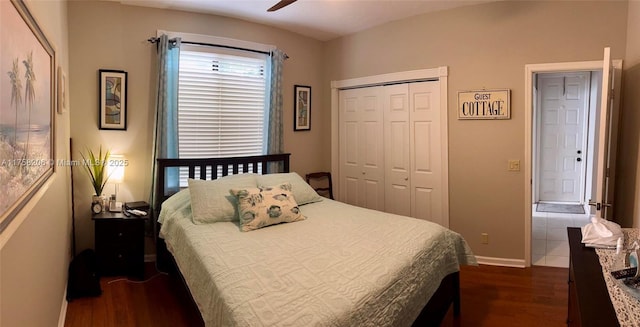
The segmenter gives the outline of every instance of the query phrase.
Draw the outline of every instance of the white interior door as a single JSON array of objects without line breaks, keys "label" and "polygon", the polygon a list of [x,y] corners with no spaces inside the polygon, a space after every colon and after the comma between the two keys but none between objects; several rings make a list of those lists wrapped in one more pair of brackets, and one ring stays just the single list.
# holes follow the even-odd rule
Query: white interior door
[{"label": "white interior door", "polygon": [[613,72],[610,54],[610,48],[606,47],[604,51],[602,78],[602,91],[600,113],[598,120],[597,160],[596,167],[597,171],[596,184],[595,201],[590,201],[590,205],[595,206],[596,210],[596,217],[608,219],[611,219],[613,198],[613,193],[610,189],[611,185],[610,176],[611,168],[611,134],[612,130],[611,125],[614,121],[611,117],[613,113]]},{"label": "white interior door", "polygon": [[411,172],[410,163],[410,147],[409,140],[410,130],[409,117],[410,113],[409,100],[409,83],[384,86],[384,132],[385,154],[385,208],[386,212],[407,216],[411,216],[411,193],[409,177]]},{"label": "white interior door", "polygon": [[441,136],[440,82],[436,81],[409,83],[410,131],[410,147],[411,173],[409,177],[411,190],[411,216],[417,218],[431,221],[448,227],[448,219],[444,214],[442,202],[443,194],[443,178],[442,155],[443,146]]},{"label": "white interior door", "polygon": [[383,127],[382,117],[383,113],[382,109],[383,99],[380,87],[372,87],[346,90],[342,90],[339,95],[341,120],[340,125],[341,136],[340,141],[341,174],[340,182],[342,191],[342,200],[347,203],[376,210],[384,210],[384,189],[383,136],[381,132]]},{"label": "white interior door", "polygon": [[539,132],[538,152],[539,168],[539,194],[537,198],[541,201],[582,203],[584,197],[586,173],[587,122],[590,88],[590,72],[580,72],[578,73],[543,74],[538,75]]}]

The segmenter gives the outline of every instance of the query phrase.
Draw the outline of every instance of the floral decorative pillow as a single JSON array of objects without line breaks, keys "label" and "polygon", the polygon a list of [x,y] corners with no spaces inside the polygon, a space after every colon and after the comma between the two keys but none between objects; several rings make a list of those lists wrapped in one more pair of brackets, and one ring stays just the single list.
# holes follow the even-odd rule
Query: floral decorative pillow
[{"label": "floral decorative pillow", "polygon": [[237,197],[241,231],[250,231],[271,225],[282,223],[299,221],[306,219],[301,213],[294,197],[291,191],[292,188],[290,183],[285,183],[274,186],[242,189],[231,189],[230,193]]}]

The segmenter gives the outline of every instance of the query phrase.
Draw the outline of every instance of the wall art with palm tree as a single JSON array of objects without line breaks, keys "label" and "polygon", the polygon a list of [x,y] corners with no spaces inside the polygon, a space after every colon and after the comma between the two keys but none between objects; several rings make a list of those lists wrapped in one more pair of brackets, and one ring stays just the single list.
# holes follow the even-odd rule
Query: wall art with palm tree
[{"label": "wall art with palm tree", "polygon": [[55,166],[53,150],[54,144],[54,129],[53,114],[55,110],[55,52],[27,8],[21,0],[0,1],[0,4],[0,83],[0,194],[0,233],[52,174]]},{"label": "wall art with palm tree", "polygon": [[100,91],[99,114],[99,129],[105,129],[126,130],[126,118],[127,110],[126,106],[127,94],[127,72],[115,70],[103,70],[99,70]]}]

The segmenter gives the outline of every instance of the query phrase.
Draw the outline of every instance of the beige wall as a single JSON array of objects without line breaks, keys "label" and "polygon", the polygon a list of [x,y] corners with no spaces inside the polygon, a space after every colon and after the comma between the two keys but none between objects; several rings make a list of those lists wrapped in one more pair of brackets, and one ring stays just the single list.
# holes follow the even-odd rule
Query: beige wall
[{"label": "beige wall", "polygon": [[[302,174],[329,168],[328,153],[323,152],[323,131],[326,127],[322,95],[322,43],[287,31],[230,18],[176,11],[127,6],[112,2],[82,1],[69,2],[70,59],[73,64],[69,74],[71,95],[74,106],[71,122],[71,134],[74,141],[74,156],[79,156],[79,151],[86,147],[97,149],[100,144],[127,156],[131,163],[126,172],[126,181],[120,187],[120,198],[126,201],[137,200],[148,200],[151,181],[150,173],[155,86],[155,46],[145,40],[155,35],[157,30],[193,33],[218,36],[274,45],[286,52],[290,57],[285,63],[283,74],[284,91],[285,151],[292,153],[292,170]],[[98,129],[98,69],[117,69],[128,71],[128,131],[102,131]],[[89,210],[90,198],[93,193],[86,174],[79,171],[76,175],[76,212],[78,219],[78,250],[93,246],[93,224],[90,219]],[[293,84],[311,85],[312,89],[312,128],[310,132],[293,132]],[[110,194],[114,186],[108,185],[105,193]],[[147,248],[147,253],[154,251]]]},{"label": "beige wall", "polygon": [[640,181],[637,176],[640,169],[640,161],[638,157],[640,150],[640,95],[638,91],[640,87],[640,1],[628,1],[627,36],[627,46],[624,59],[622,104],[618,158],[618,177],[616,181],[616,198],[615,215],[624,227],[640,227],[640,200]]},{"label": "beige wall", "polygon": [[[56,167],[57,171],[52,178],[12,222],[0,236],[0,326],[57,326],[65,290],[70,252],[71,215],[70,210],[70,179],[67,167]],[[65,71],[69,71],[67,28],[67,3],[62,1],[26,1],[31,12],[55,48],[58,62]],[[69,122],[69,113],[55,116],[56,158],[63,159],[68,158]]]},{"label": "beige wall", "polygon": [[[504,1],[422,15],[388,24],[329,42],[326,47],[326,85],[331,81],[400,71],[449,66],[449,157],[450,227],[464,236],[477,255],[501,258],[524,259],[524,196],[525,184],[523,172],[507,172],[507,159],[524,159],[524,68],[526,64],[554,62],[601,60],[604,46],[611,46],[613,58],[623,58],[625,53],[627,10],[627,2],[542,2]],[[511,88],[511,119],[500,121],[460,121],[456,116],[457,91],[484,88]],[[487,246],[480,243],[480,234],[488,232],[490,242]],[[331,97],[325,88],[325,100]],[[529,164],[522,161],[522,167]]]},{"label": "beige wall", "polygon": [[[145,40],[158,29],[215,35],[277,45],[291,56],[285,67],[285,149],[293,154],[292,168],[300,173],[328,169],[330,164],[329,120],[329,81],[392,72],[446,65],[450,67],[449,112],[451,228],[463,234],[478,255],[522,259],[524,224],[523,174],[506,172],[506,160],[524,158],[523,105],[524,64],[601,59],[602,47],[612,46],[614,58],[625,58],[618,190],[622,220],[640,227],[640,206],[635,200],[640,192],[640,182],[636,176],[640,143],[640,99],[636,91],[640,84],[640,2],[627,2],[552,3],[502,2],[420,16],[396,22],[324,44],[289,32],[227,18],[98,2],[26,1],[32,13],[56,48],[58,62],[68,74],[70,82],[70,110],[62,115],[56,115],[56,158],[68,158],[68,137],[74,136],[74,157],[85,146],[94,148],[101,144],[126,155],[131,161],[126,184],[120,188],[125,200],[144,199],[148,197],[154,77],[154,49]],[[63,299],[70,249],[70,178],[68,168],[57,167],[57,172],[0,236],[0,326],[52,326],[57,324]],[[122,69],[129,72],[129,129],[125,132],[99,131],[97,127],[97,72],[99,68]],[[457,121],[455,114],[455,91],[484,87],[512,88],[512,120],[499,122]],[[313,123],[311,132],[292,133],[292,84],[307,84],[313,87]],[[78,170],[76,174],[76,214],[78,218],[79,250],[93,245],[93,228],[88,212],[91,191],[87,177]],[[490,233],[490,245],[479,245],[480,232]]]}]

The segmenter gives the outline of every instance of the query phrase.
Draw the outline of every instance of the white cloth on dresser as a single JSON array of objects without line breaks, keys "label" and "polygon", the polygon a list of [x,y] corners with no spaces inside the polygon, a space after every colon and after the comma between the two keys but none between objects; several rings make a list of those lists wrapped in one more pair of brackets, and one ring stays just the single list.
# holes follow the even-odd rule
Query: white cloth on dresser
[{"label": "white cloth on dresser", "polygon": [[582,242],[586,246],[600,248],[615,248],[619,237],[624,243],[624,236],[620,227],[617,223],[600,218],[592,217],[590,223],[581,228],[582,234]]}]

